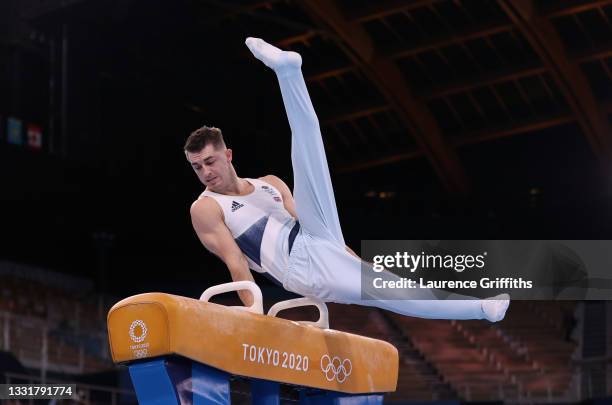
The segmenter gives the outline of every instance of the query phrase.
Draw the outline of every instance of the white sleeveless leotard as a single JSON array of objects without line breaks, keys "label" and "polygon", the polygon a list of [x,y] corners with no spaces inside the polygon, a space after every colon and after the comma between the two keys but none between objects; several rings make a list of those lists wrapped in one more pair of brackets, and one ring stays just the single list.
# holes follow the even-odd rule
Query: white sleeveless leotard
[{"label": "white sleeveless leotard", "polygon": [[293,242],[299,230],[299,224],[289,213],[285,208],[281,194],[275,187],[261,180],[247,178],[246,180],[254,186],[254,191],[247,195],[241,196],[225,195],[206,190],[198,198],[211,197],[219,204],[223,212],[225,223],[239,247],[246,257],[250,268],[255,271],[268,274],[281,284],[286,271],[290,252]]}]

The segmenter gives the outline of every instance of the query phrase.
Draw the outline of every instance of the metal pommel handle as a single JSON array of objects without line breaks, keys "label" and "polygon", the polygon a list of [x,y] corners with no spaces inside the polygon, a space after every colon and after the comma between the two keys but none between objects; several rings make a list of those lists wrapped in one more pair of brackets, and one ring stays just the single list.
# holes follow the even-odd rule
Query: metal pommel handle
[{"label": "metal pommel handle", "polygon": [[263,302],[262,293],[259,287],[253,281],[237,281],[213,286],[205,290],[200,297],[200,301],[208,302],[214,295],[241,290],[249,290],[252,294],[254,298],[254,302],[250,307],[238,306],[231,307],[259,314],[263,314]]},{"label": "metal pommel handle", "polygon": [[319,318],[317,322],[303,321],[299,321],[300,323],[315,326],[324,329],[329,329],[329,319],[328,308],[324,302],[315,300],[310,298],[303,297],[279,302],[273,305],[269,310],[267,315],[276,317],[279,312],[287,309],[305,306],[316,306],[319,310]]}]

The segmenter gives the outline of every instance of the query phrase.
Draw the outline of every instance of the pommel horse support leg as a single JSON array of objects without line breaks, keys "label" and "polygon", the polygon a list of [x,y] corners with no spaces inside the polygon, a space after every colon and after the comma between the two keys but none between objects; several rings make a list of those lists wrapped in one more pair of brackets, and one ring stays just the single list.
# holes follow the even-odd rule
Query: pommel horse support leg
[{"label": "pommel horse support leg", "polygon": [[[323,303],[304,298],[275,303],[266,316],[263,312],[261,291],[253,282],[242,281],[212,287],[204,292],[200,300],[162,293],[146,293],[127,298],[114,305],[109,312],[107,320],[111,354],[115,363],[127,365],[140,405],[230,404],[230,380],[235,377],[249,379],[251,386],[252,403],[258,405],[275,405],[280,403],[280,384],[293,385],[299,392],[300,405],[381,405],[384,393],[396,391],[398,370],[398,353],[396,348],[387,342],[329,329],[327,306]],[[251,290],[256,302],[250,307],[229,307],[208,302],[215,294],[243,289]],[[275,317],[282,310],[305,305],[313,305],[320,309],[320,319],[315,322],[297,322]]]}]

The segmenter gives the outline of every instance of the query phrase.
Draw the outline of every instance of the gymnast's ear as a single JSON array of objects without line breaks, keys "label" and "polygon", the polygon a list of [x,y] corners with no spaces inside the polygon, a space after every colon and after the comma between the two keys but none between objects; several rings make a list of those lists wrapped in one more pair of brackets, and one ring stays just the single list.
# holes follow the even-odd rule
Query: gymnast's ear
[{"label": "gymnast's ear", "polygon": [[231,162],[233,157],[233,153],[232,149],[228,148],[224,151],[228,162]]}]

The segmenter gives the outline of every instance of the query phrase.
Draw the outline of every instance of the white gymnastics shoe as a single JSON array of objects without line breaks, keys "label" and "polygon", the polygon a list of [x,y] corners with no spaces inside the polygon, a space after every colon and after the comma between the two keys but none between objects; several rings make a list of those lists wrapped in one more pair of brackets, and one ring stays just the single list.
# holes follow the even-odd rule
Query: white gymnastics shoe
[{"label": "white gymnastics shoe", "polygon": [[254,56],[261,61],[267,66],[277,72],[290,69],[299,69],[301,65],[302,61],[301,57],[298,53],[290,51],[284,51],[270,44],[259,38],[248,37],[245,41],[245,43]]},{"label": "white gymnastics shoe", "polygon": [[493,297],[481,300],[481,306],[484,318],[492,322],[496,322],[501,321],[504,317],[507,310],[509,306],[510,300],[510,296],[505,293]]}]

